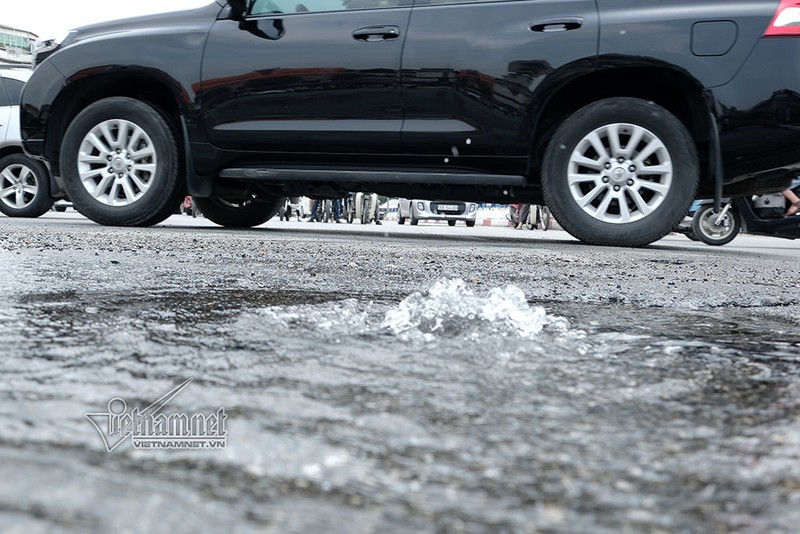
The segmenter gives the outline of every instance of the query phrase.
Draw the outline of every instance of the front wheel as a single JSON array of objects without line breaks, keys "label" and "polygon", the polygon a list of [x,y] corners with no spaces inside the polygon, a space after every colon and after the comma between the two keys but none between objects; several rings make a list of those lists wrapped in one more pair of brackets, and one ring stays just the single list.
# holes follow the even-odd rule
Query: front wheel
[{"label": "front wheel", "polygon": [[720,214],[714,210],[714,206],[710,204],[703,206],[697,210],[692,219],[692,232],[696,238],[708,245],[717,246],[725,245],[734,239],[739,233],[741,226],[740,220],[736,210],[731,206],[720,218]]},{"label": "front wheel", "polygon": [[579,239],[590,244],[620,246],[644,246],[665,236],[682,220],[694,197],[699,178],[699,165],[694,141],[684,125],[671,113],[655,103],[633,98],[621,97],[605,99],[588,105],[567,118],[556,131],[545,151],[542,180],[545,202],[562,228]]},{"label": "front wheel", "polygon": [[198,208],[206,218],[221,226],[233,228],[246,228],[260,225],[266,222],[276,214],[282,204],[283,199],[269,196],[252,196],[244,199],[227,199],[214,197],[208,198],[198,197],[194,198]]},{"label": "front wheel", "polygon": [[185,195],[185,183],[179,179],[179,153],[174,133],[164,117],[155,107],[138,100],[125,97],[112,97],[95,102],[82,111],[72,122],[65,133],[61,151],[60,167],[65,186],[75,208],[89,219],[104,225],[131,226],[147,226],[159,223],[171,215]]},{"label": "front wheel", "polygon": [[23,154],[12,154],[0,159],[0,212],[10,217],[36,218],[47,212],[54,205],[49,193],[49,177],[46,167],[41,163]]}]

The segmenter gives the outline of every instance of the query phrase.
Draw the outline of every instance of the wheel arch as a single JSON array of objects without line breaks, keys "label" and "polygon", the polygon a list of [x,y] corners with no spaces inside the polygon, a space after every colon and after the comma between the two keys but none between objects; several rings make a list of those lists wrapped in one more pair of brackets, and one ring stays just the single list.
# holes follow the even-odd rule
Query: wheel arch
[{"label": "wheel arch", "polygon": [[[703,87],[687,73],[663,64],[629,64],[616,58],[612,67],[601,65],[599,69],[570,79],[556,89],[548,90],[551,95],[539,111],[534,124],[529,165],[529,175],[534,176],[536,169],[541,169],[545,150],[554,132],[565,118],[588,104],[610,97],[630,97],[654,102],[674,115],[684,124],[694,140],[700,160],[700,169],[709,169],[710,111],[704,95]],[[701,173],[700,188],[713,187],[713,175]]]},{"label": "wheel arch", "polygon": [[115,71],[81,77],[67,86],[53,103],[45,141],[45,156],[51,163],[51,172],[56,175],[60,175],[60,156],[61,142],[68,127],[78,114],[91,104],[109,97],[128,97],[142,101],[158,109],[172,129],[181,154],[185,154],[184,137],[182,132],[181,117],[186,116],[191,107],[188,96],[184,95],[177,82],[169,81],[162,75],[150,72],[130,71]]}]

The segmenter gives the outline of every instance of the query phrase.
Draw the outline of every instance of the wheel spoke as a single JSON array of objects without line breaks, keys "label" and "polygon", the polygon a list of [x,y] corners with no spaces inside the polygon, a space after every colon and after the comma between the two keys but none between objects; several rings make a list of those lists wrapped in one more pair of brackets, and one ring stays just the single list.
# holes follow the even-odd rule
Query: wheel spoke
[{"label": "wheel spoke", "polygon": [[645,188],[653,191],[657,193],[662,196],[665,196],[668,192],[670,188],[669,184],[664,184],[656,182],[652,182],[647,180],[640,180],[639,183],[640,188]]},{"label": "wheel spoke", "polygon": [[591,169],[598,170],[603,170],[603,163],[598,160],[592,159],[579,154],[575,154],[572,159],[572,162],[576,163],[577,165],[587,167]]},{"label": "wheel spoke", "polygon": [[112,150],[99,138],[93,133],[91,133],[84,139],[103,155],[108,155]]},{"label": "wheel spoke", "polygon": [[114,180],[114,176],[109,174],[103,177],[99,183],[89,192],[93,197],[98,199],[105,194],[109,187],[110,182]]},{"label": "wheel spoke", "polygon": [[608,195],[607,193],[596,210],[596,213],[600,216],[604,218],[607,216],[607,212],[613,198],[613,195],[609,193]]},{"label": "wheel spoke", "polygon": [[644,167],[644,161],[656,152],[660,148],[664,146],[659,139],[655,138],[648,143],[645,147],[633,160],[636,165],[640,167]]},{"label": "wheel spoke", "polygon": [[109,196],[109,203],[112,205],[118,205],[120,185],[118,181],[114,180],[114,181],[111,185],[108,196]]},{"label": "wheel spoke", "polygon": [[600,176],[598,175],[583,174],[577,173],[570,173],[568,176],[568,182],[570,186],[574,186],[576,184],[590,182],[597,183]]},{"label": "wheel spoke", "polygon": [[136,195],[131,185],[130,179],[127,176],[120,180],[120,184],[127,199],[130,203],[136,199]]},{"label": "wheel spoke", "polygon": [[25,196],[23,191],[19,190],[18,190],[16,194],[16,207],[19,208],[24,208],[26,204],[25,201]]},{"label": "wheel spoke", "polygon": [[100,132],[102,133],[103,139],[105,139],[110,149],[109,151],[119,147],[116,137],[112,133],[110,129],[111,122],[104,122],[100,127]]},{"label": "wheel spoke", "polygon": [[613,124],[608,126],[607,130],[607,134],[609,145],[611,152],[611,156],[616,156],[622,153],[620,142],[619,133],[619,124]]},{"label": "wheel spoke", "polygon": [[585,208],[593,202],[602,192],[607,191],[607,187],[604,185],[596,185],[594,189],[587,194],[582,197],[576,199],[578,203],[581,207]]},{"label": "wheel spoke", "polygon": [[129,153],[133,152],[142,138],[144,132],[141,128],[135,127],[128,141],[126,148]]},{"label": "wheel spoke", "polygon": [[129,128],[129,123],[126,121],[119,121],[118,126],[118,130],[117,134],[116,143],[119,148],[125,148],[128,146]]},{"label": "wheel spoke", "polygon": [[9,183],[13,184],[17,179],[17,177],[8,166],[3,170],[2,175]]},{"label": "wheel spoke", "polygon": [[628,192],[640,212],[645,216],[649,215],[652,211],[652,210],[641,195],[637,190],[632,189],[628,191]]},{"label": "wheel spoke", "polygon": [[597,132],[592,132],[588,139],[595,151],[597,152],[601,159],[607,159],[610,157],[602,141]]},{"label": "wheel spoke", "polygon": [[23,187],[23,191],[27,193],[35,196],[38,190],[37,186],[33,185],[27,185]]},{"label": "wheel spoke", "polygon": [[658,165],[648,166],[644,166],[640,168],[637,172],[637,174],[642,175],[661,175],[670,174],[672,171],[672,165],[669,161]]},{"label": "wheel spoke", "polygon": [[147,146],[140,150],[129,152],[129,156],[132,160],[137,161],[147,158],[153,157],[155,153],[153,146]]},{"label": "wheel spoke", "polygon": [[633,132],[625,148],[622,152],[623,156],[628,158],[632,155],[636,148],[640,143],[644,135],[644,129],[635,126]]},{"label": "wheel spoke", "polygon": [[107,156],[86,154],[81,154],[78,160],[82,163],[90,164],[107,166],[108,163]]},{"label": "wheel spoke", "polygon": [[96,176],[101,175],[107,174],[107,169],[103,168],[95,168],[89,170],[83,171],[79,173],[81,179],[84,183],[92,178]]},{"label": "wheel spoke", "polygon": [[631,222],[631,212],[625,197],[625,194],[623,193],[622,197],[618,199],[619,206],[620,210],[620,222],[625,223]]},{"label": "wheel spoke", "polygon": [[140,178],[136,172],[130,172],[129,175],[134,184],[141,192],[145,192],[149,188],[149,184],[145,182]]},{"label": "wheel spoke", "polygon": [[12,186],[4,189],[0,192],[0,197],[3,198],[7,198],[11,196],[16,193],[16,188]]}]

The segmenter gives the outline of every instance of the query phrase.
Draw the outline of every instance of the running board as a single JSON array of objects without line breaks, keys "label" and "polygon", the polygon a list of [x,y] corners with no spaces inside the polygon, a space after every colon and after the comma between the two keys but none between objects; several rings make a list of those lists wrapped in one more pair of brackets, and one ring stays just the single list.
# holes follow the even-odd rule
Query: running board
[{"label": "running board", "polygon": [[521,186],[526,184],[525,176],[464,173],[395,172],[374,171],[300,169],[232,168],[223,170],[220,174],[220,178],[235,179],[258,180],[274,182],[347,182],[401,184],[466,185],[497,186]]}]

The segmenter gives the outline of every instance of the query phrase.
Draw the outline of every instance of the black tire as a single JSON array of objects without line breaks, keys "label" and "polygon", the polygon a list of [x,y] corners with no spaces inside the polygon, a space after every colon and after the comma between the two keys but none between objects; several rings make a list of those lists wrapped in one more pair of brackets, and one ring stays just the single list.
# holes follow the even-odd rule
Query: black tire
[{"label": "black tire", "polygon": [[740,219],[736,210],[732,206],[727,212],[719,224],[716,223],[717,217],[713,204],[707,204],[699,208],[693,216],[691,233],[698,239],[706,244],[714,246],[721,246],[726,244],[733,240],[739,233],[741,226]]},{"label": "black tire", "polygon": [[551,212],[547,206],[541,205],[543,206],[539,206],[540,219],[541,223],[541,227],[543,231],[547,231],[550,227],[551,221]]},{"label": "black tire", "polygon": [[410,219],[410,225],[414,226],[418,225],[419,220],[417,219],[412,215]]},{"label": "black tire", "polygon": [[[179,179],[180,160],[175,135],[166,120],[157,109],[141,101],[125,97],[113,97],[96,102],[85,109],[72,121],[65,134],[60,157],[60,167],[65,186],[76,210],[88,218],[100,224],[122,226],[149,226],[163,221],[173,213],[174,207],[182,201],[186,193],[186,183]],[[116,140],[100,137],[107,152],[89,142],[89,135],[102,125],[109,126],[109,132]],[[88,188],[101,186],[107,194],[92,195]],[[81,170],[95,172],[85,184],[81,178]],[[89,154],[84,150],[83,161],[78,161],[82,146],[86,148],[94,145]],[[146,148],[152,148],[152,156],[136,156]],[[89,157],[107,159],[108,163],[89,161]],[[120,140],[121,131],[132,137]],[[128,144],[135,141],[135,148]]]},{"label": "black tire", "polygon": [[53,205],[54,201],[50,195],[49,173],[42,163],[22,154],[11,154],[0,159],[0,191],[4,191],[0,197],[0,211],[8,217],[35,218],[45,214]]},{"label": "black tire", "polygon": [[57,212],[66,212],[67,208],[66,206],[60,205],[62,206],[57,205],[52,208]]},{"label": "black tire", "polygon": [[449,220],[447,221],[449,226],[452,227],[456,226],[456,221],[454,220]]},{"label": "black tire", "polygon": [[[634,98],[620,97],[602,100],[586,106],[567,118],[555,132],[545,152],[542,181],[545,202],[563,229],[588,244],[637,247],[649,244],[667,235],[684,217],[694,197],[699,178],[698,157],[693,139],[682,123],[668,111],[654,103]],[[599,135],[602,152],[590,141],[593,132]],[[608,140],[616,134],[618,152]],[[579,178],[570,184],[570,173]],[[583,206],[578,202],[582,198],[588,199]]]},{"label": "black tire", "polygon": [[213,197],[209,198],[195,197],[195,203],[205,217],[220,226],[231,228],[247,228],[260,225],[271,219],[279,210],[283,202],[282,198],[266,196],[260,196],[246,199],[226,199]]},{"label": "black tire", "polygon": [[466,226],[469,227],[475,227],[476,223],[476,221],[466,221]]},{"label": "black tire", "polygon": [[371,205],[370,196],[364,193],[362,197],[361,216],[361,224],[367,224],[370,222],[371,218],[370,214],[371,210]]},{"label": "black tire", "polygon": [[354,199],[348,198],[345,203],[346,211],[346,220],[348,224],[352,224],[355,217],[355,203]]},{"label": "black tire", "polygon": [[404,217],[398,216],[398,224],[400,225],[404,225],[405,223],[406,218]]}]

